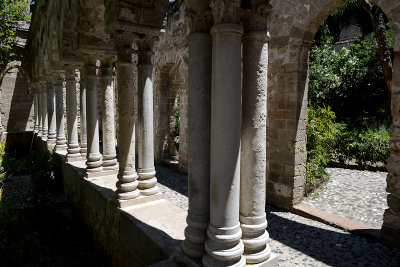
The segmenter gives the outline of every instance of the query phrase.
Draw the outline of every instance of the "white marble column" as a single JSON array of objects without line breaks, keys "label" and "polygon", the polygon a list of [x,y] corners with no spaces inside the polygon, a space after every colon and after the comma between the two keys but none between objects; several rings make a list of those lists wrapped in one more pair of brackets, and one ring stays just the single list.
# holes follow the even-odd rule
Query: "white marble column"
[{"label": "white marble column", "polygon": [[66,68],[66,102],[67,124],[67,134],[68,138],[67,159],[68,161],[81,160],[80,149],[78,139],[78,127],[77,104],[77,85],[75,69],[74,65],[68,65]]},{"label": "white marble column", "polygon": [[41,82],[41,94],[42,120],[42,136],[41,134],[42,141],[46,141],[47,143],[48,135],[48,118],[47,99],[47,88],[46,81],[44,80],[42,81]]},{"label": "white marble column", "polygon": [[157,185],[157,180],[155,176],[154,155],[153,110],[153,66],[152,62],[154,37],[145,37],[137,43],[139,48],[138,55],[138,123],[138,158],[139,156],[138,163],[139,187],[141,194],[147,196],[156,194],[160,191]]},{"label": "white marble column", "polygon": [[81,68],[80,77],[80,148],[81,148],[80,152],[82,156],[86,158],[87,150],[87,119],[86,102],[87,104],[86,95],[86,85],[83,68],[82,70]]},{"label": "white marble column", "polygon": [[[239,14],[240,0],[228,5],[212,3],[215,24],[211,30],[213,40],[212,63],[211,110],[210,195],[210,221],[207,233],[208,238],[205,245],[206,254],[203,258],[203,266],[245,266],[246,261],[243,256],[244,248],[241,238],[242,234],[239,221],[240,170],[241,130],[241,52],[243,28],[239,23]],[[215,2],[224,2],[220,0]]]},{"label": "white marble column", "polygon": [[38,91],[38,87],[37,89],[35,85],[33,85],[34,99],[34,117],[35,119],[34,132],[37,133],[39,132],[39,110]]},{"label": "white marble column", "polygon": [[126,47],[131,47],[132,43],[127,40],[127,43],[122,37],[122,40],[113,40],[116,42],[117,58],[116,66],[117,74],[118,106],[119,125],[118,136],[118,150],[119,161],[118,178],[116,196],[117,204],[121,207],[128,201],[136,198],[140,195],[140,191],[138,189],[138,176],[135,167],[135,130],[134,107],[134,79],[133,75],[134,69],[134,65],[132,62],[132,50]]},{"label": "white marble column", "polygon": [[87,138],[87,147],[86,176],[89,177],[93,174],[97,173],[103,170],[102,163],[102,156],[100,153],[99,126],[98,114],[97,85],[96,62],[95,58],[86,58],[84,67],[85,71],[84,71],[86,86],[86,108]]},{"label": "white marble column", "polygon": [[195,259],[200,259],[205,253],[204,246],[207,236],[207,228],[209,223],[210,201],[210,131],[211,109],[210,103],[211,97],[211,70],[212,48],[212,40],[209,32],[192,32],[188,37],[189,44],[188,81],[188,192],[189,204],[188,215],[186,220],[188,225],[185,230],[185,239],[182,244],[182,250],[188,256]]},{"label": "white marble column", "polygon": [[55,97],[54,80],[52,76],[48,78],[47,83],[47,98],[48,118],[48,143],[50,143],[54,144],[56,141],[56,118],[55,101]]},{"label": "white marble column", "polygon": [[254,264],[263,262],[267,260],[271,254],[271,250],[268,244],[269,236],[266,230],[267,224],[265,209],[266,191],[266,131],[267,109],[268,51],[267,38],[269,34],[265,31],[252,31],[245,34],[243,40],[243,88],[242,131],[241,176],[240,215],[240,219],[243,236],[242,238],[245,248],[244,254],[248,264]]},{"label": "white marble column", "polygon": [[114,107],[114,88],[112,67],[111,65],[113,58],[103,58],[101,61],[101,67],[100,71],[101,73],[102,95],[102,131],[103,139],[102,137],[103,145],[103,166],[104,170],[108,170],[115,171],[118,169],[116,155],[115,130]]},{"label": "white marble column", "polygon": [[43,130],[42,112],[42,104],[41,106],[42,98],[42,89],[40,83],[35,83],[36,88],[37,92],[38,108],[38,136],[41,137]]},{"label": "white marble column", "polygon": [[56,151],[62,151],[67,149],[67,143],[65,135],[64,124],[64,105],[63,88],[63,84],[64,76],[61,72],[57,72],[55,76],[56,77],[55,81],[55,85],[56,105],[56,124],[57,134],[56,147]]}]

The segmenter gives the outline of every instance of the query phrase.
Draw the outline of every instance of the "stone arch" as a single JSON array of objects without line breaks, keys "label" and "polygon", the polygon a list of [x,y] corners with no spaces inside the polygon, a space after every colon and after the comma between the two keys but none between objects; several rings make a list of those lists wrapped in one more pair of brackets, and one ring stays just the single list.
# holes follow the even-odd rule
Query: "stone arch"
[{"label": "stone arch", "polygon": [[[306,142],[308,76],[308,55],[312,40],[319,27],[331,13],[342,4],[345,0],[327,0],[317,1],[305,0],[297,2],[271,0],[270,2],[273,8],[269,17],[271,36],[269,55],[268,117],[268,134],[267,141],[269,166],[267,170],[267,200],[281,207],[289,208],[301,201],[304,195],[305,182]],[[392,194],[388,199],[397,204],[389,204],[391,211],[387,210],[385,214],[383,230],[394,232],[393,227],[397,227],[397,239],[400,227],[400,217],[395,215],[394,209],[399,209],[400,188],[399,187],[400,171],[398,167],[400,163],[399,143],[400,137],[400,111],[399,106],[400,79],[393,80],[392,105],[392,113],[393,121],[391,133],[391,156],[388,164],[389,174],[387,191]],[[393,33],[395,56],[393,70],[395,79],[400,76],[400,15],[400,3],[387,0],[377,0],[372,2],[381,7],[389,19]],[[389,221],[393,223],[389,226],[384,223]]]}]

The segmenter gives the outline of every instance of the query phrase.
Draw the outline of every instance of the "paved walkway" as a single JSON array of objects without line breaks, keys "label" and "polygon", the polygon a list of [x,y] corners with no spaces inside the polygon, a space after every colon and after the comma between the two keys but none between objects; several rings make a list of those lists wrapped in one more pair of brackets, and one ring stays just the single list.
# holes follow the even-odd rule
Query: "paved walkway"
[{"label": "paved walkway", "polygon": [[[266,206],[267,217],[269,224],[268,229],[271,239],[270,244],[273,251],[281,256],[279,266],[373,266],[400,266],[400,250],[388,247],[382,244],[370,241],[362,237],[354,235],[318,222],[269,206]],[[160,183],[160,187],[166,199],[178,206],[186,210],[188,205],[187,196],[187,176],[175,172],[161,166],[157,166],[157,177]],[[367,185],[371,187],[371,182],[359,187],[363,191]],[[354,196],[358,193],[353,192],[350,199],[358,199]],[[342,192],[342,198],[348,195],[344,192]],[[363,194],[359,199],[365,199]]]},{"label": "paved walkway", "polygon": [[387,196],[386,187],[386,177],[387,173],[383,172],[377,172],[353,170],[337,168],[328,168],[327,171],[331,176],[330,180],[326,185],[324,189],[315,194],[315,196],[310,196],[303,201],[304,204],[321,209],[321,210],[330,212],[348,219],[352,220],[380,229],[383,222],[383,216],[384,210],[388,208],[386,200]]}]

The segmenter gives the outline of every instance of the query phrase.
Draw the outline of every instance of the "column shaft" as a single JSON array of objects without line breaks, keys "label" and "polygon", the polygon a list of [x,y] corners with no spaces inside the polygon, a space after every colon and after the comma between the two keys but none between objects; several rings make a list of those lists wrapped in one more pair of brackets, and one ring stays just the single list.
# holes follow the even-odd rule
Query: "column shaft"
[{"label": "column shaft", "polygon": [[121,201],[135,198],[140,195],[138,188],[138,182],[137,180],[138,176],[135,169],[135,131],[134,108],[134,82],[133,75],[134,67],[132,63],[122,62],[116,62],[117,74],[118,98],[119,132],[118,130],[119,161],[119,166],[117,187],[116,198]]},{"label": "column shaft", "polygon": [[158,193],[159,191],[157,184],[157,179],[155,178],[154,155],[153,119],[153,87],[152,76],[153,66],[151,63],[151,54],[146,50],[145,52],[139,52],[138,77],[138,123],[139,135],[138,154],[139,158],[138,162],[139,188],[142,195],[152,195]]},{"label": "column shaft", "polygon": [[61,76],[58,76],[55,82],[56,107],[56,122],[57,134],[56,149],[57,151],[64,150],[67,148],[65,135],[64,124],[64,108],[63,85],[63,81]]},{"label": "column shaft", "polygon": [[80,154],[81,152],[82,156],[86,157],[87,151],[87,119],[86,102],[87,104],[86,95],[86,84],[84,74],[82,71],[80,74],[80,145],[81,149]]},{"label": "column shaft", "polygon": [[240,168],[241,124],[241,39],[243,28],[237,24],[217,24],[211,30],[213,41],[211,108],[211,124],[210,179],[210,221],[207,233],[208,237],[205,246],[206,254],[203,258],[203,266],[224,266],[228,265],[245,266],[245,260],[242,256],[244,249],[241,239],[242,234],[239,221]]},{"label": "column shaft", "polygon": [[99,125],[98,114],[97,91],[97,82],[96,69],[95,65],[87,64],[85,62],[85,78],[87,89],[86,108],[87,108],[86,112],[87,134],[87,163],[86,161],[87,168],[86,172],[98,172],[103,170],[102,165],[102,155],[100,154]]},{"label": "column shaft", "polygon": [[55,92],[54,85],[53,81],[48,81],[47,86],[48,114],[48,123],[49,127],[48,134],[48,141],[52,143],[56,143],[56,120],[55,99]]},{"label": "column shaft", "polygon": [[42,109],[42,139],[43,141],[47,141],[48,135],[48,118],[47,99],[47,91],[46,84],[44,81],[42,84],[42,97],[41,101]]},{"label": "column shaft", "polygon": [[244,254],[246,258],[247,264],[254,264],[263,262],[267,260],[271,254],[271,250],[268,244],[269,236],[266,230],[267,224],[265,209],[266,191],[266,131],[267,109],[268,53],[268,46],[267,42],[268,32],[259,30],[246,33],[243,39],[243,83],[242,106],[242,136],[241,159],[240,212],[240,218],[242,233],[243,233],[242,240],[244,244]]},{"label": "column shaft", "polygon": [[207,227],[209,222],[210,200],[210,131],[211,109],[210,103],[211,95],[211,70],[212,48],[212,42],[210,34],[197,32],[198,33],[191,33],[188,38],[189,42],[188,105],[188,190],[189,206],[188,215],[186,220],[188,225],[185,230],[185,239],[182,245],[183,252],[190,257],[195,258],[200,258],[205,254],[204,245],[207,235]]},{"label": "column shaft", "polygon": [[117,170],[116,150],[115,135],[114,105],[114,95],[112,69],[110,65],[106,65],[101,68],[102,90],[102,123],[103,145],[103,168],[107,170]]},{"label": "column shaft", "polygon": [[41,136],[43,131],[42,111],[42,104],[41,106],[42,100],[42,90],[39,84],[37,91],[38,109],[38,136]]},{"label": "column shaft", "polygon": [[39,116],[38,111],[39,113],[39,109],[38,105],[39,105],[38,99],[38,95],[37,88],[34,93],[34,117],[35,121],[34,130],[35,133],[38,133],[39,129]]},{"label": "column shaft", "polygon": [[78,141],[78,128],[77,105],[77,93],[75,71],[74,69],[69,69],[66,74],[66,103],[67,119],[68,147],[67,152],[68,150],[67,157],[69,161],[75,159],[80,158],[80,149]]}]

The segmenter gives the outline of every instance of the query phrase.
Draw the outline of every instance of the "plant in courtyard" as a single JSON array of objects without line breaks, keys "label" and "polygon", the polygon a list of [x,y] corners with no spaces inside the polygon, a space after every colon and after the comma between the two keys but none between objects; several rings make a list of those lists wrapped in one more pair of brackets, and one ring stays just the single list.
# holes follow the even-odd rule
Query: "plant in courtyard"
[{"label": "plant in courtyard", "polygon": [[14,23],[17,21],[22,21],[27,19],[29,14],[27,14],[26,9],[27,4],[31,1],[23,0],[0,0],[0,70],[4,70],[10,59],[9,54],[13,47],[15,40],[16,27]]},{"label": "plant in courtyard", "polygon": [[307,160],[306,167],[307,171],[306,176],[306,195],[310,194],[315,189],[327,182],[329,176],[326,172],[326,167],[330,160],[330,155],[335,146],[335,137],[338,131],[337,126],[334,121],[336,117],[334,113],[329,106],[328,107],[318,108],[315,109],[311,108],[308,109],[308,123],[306,131],[307,133]]}]

